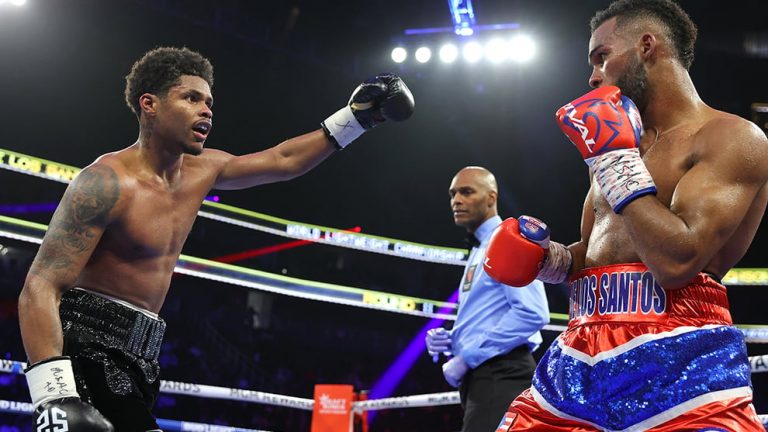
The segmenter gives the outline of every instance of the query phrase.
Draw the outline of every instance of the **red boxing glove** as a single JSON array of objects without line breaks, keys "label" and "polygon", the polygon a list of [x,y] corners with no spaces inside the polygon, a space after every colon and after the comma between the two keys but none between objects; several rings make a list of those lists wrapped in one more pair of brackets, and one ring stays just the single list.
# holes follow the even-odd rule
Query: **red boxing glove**
[{"label": "red boxing glove", "polygon": [[[492,278],[506,285],[517,287],[526,286],[535,280],[537,276],[545,258],[549,241],[549,231],[546,225],[534,218],[521,216],[519,221],[514,218],[508,218],[499,225],[493,233],[490,239],[483,265],[485,272]],[[521,225],[523,230],[527,235],[521,234]]]},{"label": "red boxing glove", "polygon": [[656,193],[656,188],[652,178],[640,157],[638,149],[642,132],[642,123],[639,112],[634,104],[629,98],[622,96],[619,89],[614,86],[606,86],[594,90],[559,109],[556,114],[558,125],[580,152],[586,163],[591,167],[598,185],[605,198],[616,213],[620,213],[627,204],[644,195]]},{"label": "red boxing glove", "polygon": [[642,130],[642,123],[637,109],[632,101],[626,97],[622,97],[619,88],[614,86],[604,86],[596,89],[560,108],[556,114],[559,126],[572,143],[577,147],[586,163],[591,166],[594,158],[609,151],[634,148],[638,148]]}]

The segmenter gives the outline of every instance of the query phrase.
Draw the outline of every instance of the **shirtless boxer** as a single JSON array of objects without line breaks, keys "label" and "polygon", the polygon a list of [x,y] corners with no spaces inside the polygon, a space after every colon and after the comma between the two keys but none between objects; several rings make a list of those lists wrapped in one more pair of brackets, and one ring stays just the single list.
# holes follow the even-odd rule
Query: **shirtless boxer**
[{"label": "shirtless boxer", "polygon": [[[502,281],[536,278],[553,284],[568,280],[572,289],[569,328],[553,343],[538,365],[531,387],[511,404],[497,431],[685,430],[764,431],[753,407],[749,365],[742,335],[732,324],[725,288],[719,281],[744,255],[756,232],[768,202],[768,139],[758,127],[742,118],[708,107],[699,97],[688,73],[692,61],[696,28],[682,8],[668,0],[618,0],[592,18],[589,60],[593,70],[588,82],[595,90],[563,107],[556,114],[560,128],[577,147],[590,168],[591,185],[582,214],[581,240],[567,247],[549,240],[547,225],[529,216],[507,220],[495,234],[487,251],[486,272]],[[509,255],[534,257],[526,273]]]},{"label": "shirtless boxer", "polygon": [[168,291],[173,270],[203,199],[212,188],[233,190],[286,180],[302,175],[370,128],[388,119],[405,120],[413,111],[413,99],[406,85],[395,75],[379,75],[356,88],[348,104],[323,122],[321,129],[292,138],[266,150],[238,157],[222,151],[203,148],[212,127],[212,66],[206,58],[186,48],[156,48],[135,63],[126,79],[125,100],[140,122],[138,141],[123,150],[103,155],[83,170],[67,188],[28,274],[19,301],[19,318],[24,345],[31,366],[26,370],[38,430],[104,431],[143,431],[159,429],[150,411],[159,390],[158,353],[166,324],[157,316]]}]

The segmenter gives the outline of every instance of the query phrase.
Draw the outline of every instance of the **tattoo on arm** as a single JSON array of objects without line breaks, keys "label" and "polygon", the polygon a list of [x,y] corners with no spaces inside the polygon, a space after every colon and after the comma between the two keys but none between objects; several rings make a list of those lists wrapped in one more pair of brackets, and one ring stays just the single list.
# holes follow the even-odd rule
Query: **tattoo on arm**
[{"label": "tattoo on arm", "polygon": [[91,252],[95,246],[94,238],[98,235],[98,231],[106,226],[109,214],[119,198],[120,191],[117,175],[109,166],[95,165],[82,170],[66,191],[52,219],[42,244],[29,272],[50,280],[56,276],[50,273],[59,270],[65,270],[77,261],[82,259],[82,254]]}]

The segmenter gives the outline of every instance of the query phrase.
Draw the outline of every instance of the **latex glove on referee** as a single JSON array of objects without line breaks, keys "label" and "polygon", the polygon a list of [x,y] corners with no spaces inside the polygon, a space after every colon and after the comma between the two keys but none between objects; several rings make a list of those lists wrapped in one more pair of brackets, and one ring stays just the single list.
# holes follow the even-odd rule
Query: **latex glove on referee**
[{"label": "latex glove on referee", "polygon": [[[620,213],[623,208],[634,200],[644,195],[656,193],[656,187],[639,154],[639,144],[643,129],[639,111],[630,99],[622,96],[617,86],[606,86],[594,90],[560,108],[556,114],[558,125],[580,152],[584,160],[590,167],[601,192],[616,213]],[[511,286],[524,286],[536,279],[550,283],[560,283],[566,279],[572,262],[571,252],[564,245],[550,241],[550,230],[544,222],[529,216],[521,216],[519,220],[507,219],[496,230],[490,240],[483,266],[487,274],[498,281]]]},{"label": "latex glove on referee", "polygon": [[396,75],[387,73],[378,75],[360,84],[353,92],[347,105],[329,117],[320,124],[328,137],[339,150],[344,149],[350,143],[366,131],[386,121],[404,121],[412,115],[414,108],[414,101],[413,96],[404,82]]},{"label": "latex glove on referee", "polygon": [[114,426],[91,405],[81,400],[77,391],[70,358],[65,356],[48,358],[29,367],[24,371],[26,376],[34,410],[36,431],[63,431],[92,432],[114,432]]},{"label": "latex glove on referee", "polygon": [[455,356],[442,365],[442,369],[445,380],[453,387],[459,387],[464,377],[469,370],[468,366],[461,356]]},{"label": "latex glove on referee", "polygon": [[444,328],[440,327],[429,329],[425,338],[425,344],[429,355],[433,357],[433,362],[437,362],[438,358],[441,353],[447,356],[452,356],[452,341],[450,332]]},{"label": "latex glove on referee", "polygon": [[447,329],[440,327],[429,329],[425,338],[425,344],[429,355],[433,357],[433,362],[437,362],[440,354],[451,357],[447,362],[442,365],[443,374],[447,382],[454,387],[458,387],[468,370],[468,366],[461,356],[452,357],[452,343],[451,334]]}]

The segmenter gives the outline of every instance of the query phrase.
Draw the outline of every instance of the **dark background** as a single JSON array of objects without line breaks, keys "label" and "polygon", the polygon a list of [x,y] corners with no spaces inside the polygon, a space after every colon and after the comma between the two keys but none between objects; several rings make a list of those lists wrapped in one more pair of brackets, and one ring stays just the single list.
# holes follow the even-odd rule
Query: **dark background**
[{"label": "dark background", "polygon": [[[531,213],[549,222],[556,240],[567,243],[577,239],[581,205],[588,186],[585,165],[552,121],[555,109],[587,91],[588,18],[609,1],[523,0],[474,0],[478,24],[517,22],[537,43],[537,56],[527,64],[488,65],[391,63],[389,52],[397,41],[411,46],[451,39],[447,33],[418,39],[402,36],[406,28],[451,26],[446,1],[313,1],[29,0],[23,9],[0,4],[0,147],[82,168],[101,154],[126,147],[137,139],[137,122],[123,100],[124,78],[133,62],[150,48],[164,45],[187,46],[209,57],[215,67],[215,129],[205,145],[239,154],[265,149],[287,138],[316,129],[322,119],[344,105],[356,84],[377,72],[392,71],[402,76],[416,97],[416,113],[407,123],[382,125],[298,180],[241,191],[217,192],[224,203],[296,221],[339,228],[358,226],[366,233],[436,245],[462,247],[463,232],[452,224],[446,188],[455,172],[465,165],[483,165],[495,173],[501,190],[499,211],[505,217]],[[348,382],[367,389],[424,323],[425,319],[268,295],[259,311],[246,305],[256,297],[250,291],[177,276],[163,312],[169,324],[164,375],[165,379],[247,388],[310,398],[313,383]],[[749,118],[751,102],[768,102],[768,30],[765,1],[679,1],[699,27],[700,35],[691,74],[702,98],[711,106]],[[455,288],[462,269],[313,244],[239,264],[304,278],[435,299],[446,299]],[[215,401],[206,409],[183,397],[160,399],[157,416],[281,430],[306,430],[308,413]],[[2,264],[2,354],[17,361],[25,358],[17,336],[15,301],[35,247],[0,238],[9,251]],[[184,253],[208,258],[289,241],[203,219],[194,226]],[[373,430],[458,430],[458,407],[453,407],[382,411]],[[65,186],[3,170],[0,174],[0,205],[57,202]],[[735,322],[765,323],[763,287],[732,287],[731,292]],[[449,390],[436,366],[423,358],[396,392],[401,395]],[[768,237],[763,225],[739,267],[765,267]],[[549,287],[552,311],[565,311],[563,287]],[[757,411],[768,412],[768,382],[759,387],[756,376]],[[239,353],[211,359],[222,348],[211,341],[223,339]],[[18,216],[47,223],[51,212]],[[17,422],[12,416],[0,414],[0,424]],[[22,388],[17,396],[5,399],[27,400]],[[252,326],[256,314],[262,323]]]}]

